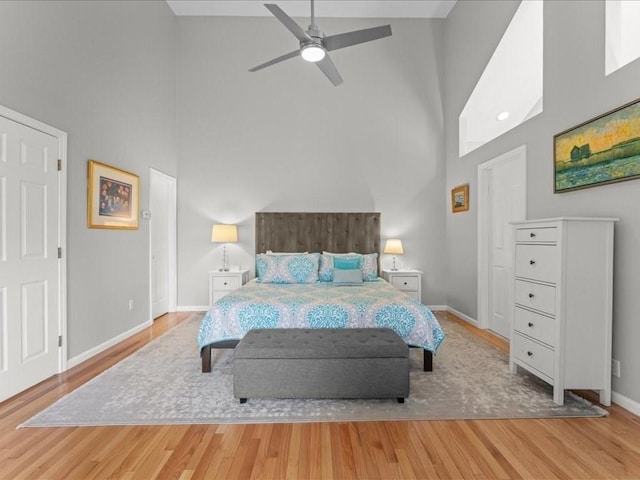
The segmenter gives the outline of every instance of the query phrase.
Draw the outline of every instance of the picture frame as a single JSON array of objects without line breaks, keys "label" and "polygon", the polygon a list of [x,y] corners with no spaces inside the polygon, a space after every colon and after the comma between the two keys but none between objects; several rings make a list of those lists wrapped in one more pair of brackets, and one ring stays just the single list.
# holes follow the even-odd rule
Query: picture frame
[{"label": "picture frame", "polygon": [[88,165],[88,228],[134,230],[139,228],[139,176],[94,160],[89,160]]},{"label": "picture frame", "polygon": [[456,187],[451,190],[451,194],[452,212],[457,213],[469,210],[469,184],[465,184]]},{"label": "picture frame", "polygon": [[640,178],[640,98],[555,135],[554,140],[554,193],[562,193],[602,185]]}]

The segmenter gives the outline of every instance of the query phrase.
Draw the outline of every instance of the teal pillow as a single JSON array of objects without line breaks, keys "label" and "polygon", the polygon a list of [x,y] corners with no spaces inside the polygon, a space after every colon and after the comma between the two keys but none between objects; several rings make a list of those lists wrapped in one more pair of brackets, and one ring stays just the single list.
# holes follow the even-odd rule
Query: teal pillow
[{"label": "teal pillow", "polygon": [[363,274],[361,269],[357,268],[358,269],[335,269],[333,272],[333,285],[361,285],[363,282]]},{"label": "teal pillow", "polygon": [[362,259],[358,257],[333,257],[333,265],[335,269],[348,270],[353,270],[361,268]]}]

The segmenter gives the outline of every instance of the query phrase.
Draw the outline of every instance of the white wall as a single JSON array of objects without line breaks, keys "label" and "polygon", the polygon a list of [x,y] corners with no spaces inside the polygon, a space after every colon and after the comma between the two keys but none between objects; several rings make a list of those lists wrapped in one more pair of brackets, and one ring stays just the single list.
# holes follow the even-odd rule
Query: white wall
[{"label": "white wall", "polygon": [[471,192],[471,211],[464,215],[447,215],[448,260],[449,274],[448,305],[476,319],[477,272],[475,268],[477,237],[477,165],[521,145],[527,144],[528,168],[528,218],[539,218],[561,216],[597,216],[620,217],[615,232],[613,356],[622,362],[622,378],[613,378],[613,390],[635,402],[640,402],[640,323],[637,319],[640,303],[637,286],[640,269],[640,251],[637,246],[640,235],[640,184],[637,180],[561,194],[553,194],[553,135],[640,97],[640,61],[635,61],[607,77],[604,72],[605,32],[605,1],[554,1],[544,3],[544,112],[513,130],[463,157],[458,158],[458,116],[490,56],[518,6],[519,2],[478,1],[457,3],[446,22],[445,126],[448,188],[469,181]]},{"label": "white wall", "polygon": [[[296,48],[297,40],[274,18],[225,18],[179,17],[178,22],[178,56],[177,97],[180,159],[178,191],[179,203],[179,306],[207,305],[208,270],[220,264],[222,248],[209,242],[212,223],[239,223],[239,244],[229,246],[230,263],[253,268],[255,211],[380,211],[383,237],[401,237],[407,254],[399,258],[401,265],[425,270],[423,302],[442,305],[445,300],[445,216],[446,205],[442,107],[443,20],[317,19],[317,23],[329,34],[392,23],[393,37],[333,52],[331,57],[344,78],[344,84],[335,88],[316,67],[297,58],[252,74],[247,69]],[[391,258],[383,255],[382,264],[390,267]]]},{"label": "white wall", "polygon": [[[149,166],[176,175],[175,106],[175,18],[165,2],[133,1],[123,2],[101,1],[0,1],[0,104],[68,132],[68,181],[67,250],[65,254],[68,267],[68,355],[73,358],[149,320],[148,224],[143,219],[137,232],[87,229],[87,160],[95,159],[140,175],[140,206],[148,209],[148,176]],[[128,299],[135,299],[136,309],[128,311]]]}]

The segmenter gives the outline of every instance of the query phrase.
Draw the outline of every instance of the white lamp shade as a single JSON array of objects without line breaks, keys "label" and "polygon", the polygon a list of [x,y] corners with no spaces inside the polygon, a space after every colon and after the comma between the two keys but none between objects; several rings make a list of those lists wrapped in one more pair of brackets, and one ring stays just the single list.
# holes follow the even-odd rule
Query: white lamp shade
[{"label": "white lamp shade", "polygon": [[382,251],[386,254],[402,255],[404,253],[402,243],[400,239],[388,239],[385,244],[384,251]]},{"label": "white lamp shade", "polygon": [[218,224],[213,226],[212,231],[211,238],[211,242],[222,243],[238,243],[237,225],[230,225]]}]

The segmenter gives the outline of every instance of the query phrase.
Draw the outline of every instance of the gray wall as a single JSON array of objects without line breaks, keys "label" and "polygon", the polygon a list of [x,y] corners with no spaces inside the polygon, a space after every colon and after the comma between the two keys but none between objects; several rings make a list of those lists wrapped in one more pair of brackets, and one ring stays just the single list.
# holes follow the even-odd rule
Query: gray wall
[{"label": "gray wall", "polygon": [[[148,208],[148,172],[150,166],[176,176],[175,104],[175,18],[165,2],[133,1],[49,2],[1,1],[0,6],[0,91],[0,104],[68,132],[68,190],[67,237],[69,358],[77,356],[149,320],[148,223],[143,219],[137,232],[87,229],[87,160],[94,159],[139,174],[141,183],[140,208]],[[128,310],[128,299],[134,299],[136,306],[132,312]]]},{"label": "gray wall", "polygon": [[[239,243],[228,247],[232,263],[253,268],[254,240],[253,214],[258,211],[381,211],[382,238],[399,236],[403,241],[406,254],[398,259],[402,265],[425,270],[423,302],[442,305],[445,301],[445,211],[446,205],[442,100],[443,58],[443,20],[317,19],[326,32],[337,33],[391,22],[393,37],[334,52],[331,56],[346,82],[335,88],[316,67],[297,58],[253,74],[247,69],[296,48],[296,39],[274,18],[222,18],[182,17],[178,19],[177,94],[180,157],[178,198],[179,210],[179,306],[207,305],[208,271],[221,263],[221,246],[209,243],[211,227],[214,222],[239,223]],[[382,266],[390,266],[391,258],[383,255]]]},{"label": "gray wall", "polygon": [[613,390],[635,401],[640,401],[640,351],[637,347],[640,331],[637,313],[640,309],[640,297],[637,290],[640,262],[638,243],[640,236],[640,214],[638,208],[640,197],[640,182],[632,181],[561,194],[553,194],[553,135],[589,119],[640,97],[640,61],[636,60],[608,77],[604,75],[605,6],[603,1],[562,1],[544,2],[544,112],[520,126],[462,158],[458,157],[458,116],[518,6],[518,2],[501,2],[474,1],[457,3],[446,22],[445,127],[448,188],[469,181],[471,190],[471,211],[464,215],[447,215],[447,225],[449,278],[448,305],[476,319],[476,299],[477,211],[475,207],[478,165],[520,145],[526,144],[528,161],[528,218],[539,218],[562,216],[608,216],[620,218],[615,230],[615,248],[613,356],[622,362],[622,378],[613,378]]}]

